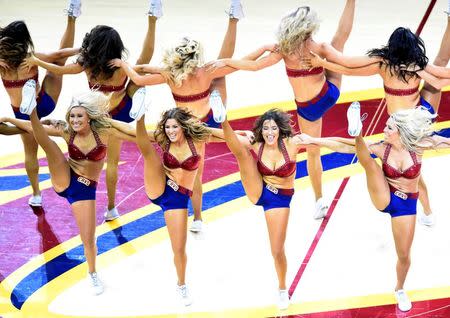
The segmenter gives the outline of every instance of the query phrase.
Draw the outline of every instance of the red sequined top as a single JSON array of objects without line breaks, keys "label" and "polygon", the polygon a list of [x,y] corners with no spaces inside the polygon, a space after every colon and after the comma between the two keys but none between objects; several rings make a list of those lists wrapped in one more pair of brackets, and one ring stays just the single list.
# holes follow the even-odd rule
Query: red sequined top
[{"label": "red sequined top", "polygon": [[265,143],[261,143],[258,153],[258,158],[257,165],[258,171],[262,174],[260,175],[266,176],[287,177],[293,174],[296,170],[296,161],[291,161],[283,140],[281,143],[281,149],[285,162],[283,165],[273,170],[269,168],[263,163],[261,159]]},{"label": "red sequined top", "polygon": [[187,141],[190,149],[192,153],[192,155],[183,161],[181,162],[173,155],[169,152],[170,146],[170,142],[164,151],[163,156],[163,162],[166,167],[170,169],[175,169],[180,168],[184,170],[192,171],[197,169],[200,163],[201,156],[197,154],[195,147],[193,143],[192,139],[188,138]]},{"label": "red sequined top", "polygon": [[417,156],[414,152],[410,152],[411,157],[413,161],[413,165],[408,168],[402,172],[388,164],[387,161],[392,145],[388,144],[385,150],[382,162],[382,168],[384,173],[386,177],[393,179],[397,179],[401,177],[408,179],[412,179],[416,178],[420,175],[421,165],[417,160]]},{"label": "red sequined top", "polygon": [[308,76],[317,75],[323,73],[324,71],[323,67],[317,67],[310,69],[293,69],[286,67],[286,72],[288,77],[294,77],[292,78],[300,77],[304,77]]},{"label": "red sequined top", "polygon": [[106,155],[106,151],[107,149],[106,145],[101,142],[100,138],[97,133],[98,132],[93,131],[93,134],[96,141],[96,146],[86,154],[85,154],[73,143],[76,133],[71,133],[70,139],[68,143],[68,147],[69,157],[74,160],[82,160],[99,161],[104,159]]}]

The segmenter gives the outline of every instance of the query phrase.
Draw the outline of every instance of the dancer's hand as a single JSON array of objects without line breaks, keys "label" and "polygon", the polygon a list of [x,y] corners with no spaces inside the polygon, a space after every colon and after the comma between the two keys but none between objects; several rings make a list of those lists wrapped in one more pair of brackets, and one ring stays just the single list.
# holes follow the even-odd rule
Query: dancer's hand
[{"label": "dancer's hand", "polygon": [[310,55],[307,57],[302,58],[301,61],[303,64],[311,69],[311,68],[323,66],[326,61],[327,60],[321,57],[317,54],[311,51],[310,50]]},{"label": "dancer's hand", "polygon": [[108,66],[111,68],[118,67],[119,69],[122,65],[123,61],[121,59],[115,58],[117,59],[113,59],[108,62]]},{"label": "dancer's hand", "polygon": [[0,68],[1,68],[6,71],[7,70],[11,69],[10,68],[10,67],[7,62],[3,59],[0,59]]},{"label": "dancer's hand", "polygon": [[34,66],[38,65],[39,59],[35,56],[32,53],[30,56],[26,57],[22,63],[20,64],[20,68],[23,69],[25,69],[28,73]]},{"label": "dancer's hand", "polygon": [[244,130],[242,131],[237,131],[238,134],[247,138],[250,143],[253,143],[255,139],[254,135],[252,131]]}]

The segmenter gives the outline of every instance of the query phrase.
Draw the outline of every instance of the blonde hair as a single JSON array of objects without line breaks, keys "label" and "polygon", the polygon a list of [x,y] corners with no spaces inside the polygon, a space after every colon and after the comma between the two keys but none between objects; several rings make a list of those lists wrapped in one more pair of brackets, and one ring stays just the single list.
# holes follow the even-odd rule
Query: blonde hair
[{"label": "blonde hair", "polygon": [[313,33],[314,33],[318,30],[320,23],[319,19],[315,11],[311,10],[307,5],[296,9],[290,12],[281,19],[276,36],[278,41],[281,53],[285,55],[290,55],[296,53],[302,46],[304,41],[311,37]]},{"label": "blonde hair", "polygon": [[106,128],[110,128],[111,126],[110,120],[108,112],[109,104],[109,98],[102,93],[93,91],[88,91],[90,92],[80,94],[72,99],[71,103],[67,110],[65,118],[68,124],[66,127],[66,132],[72,134],[74,131],[69,123],[71,110],[76,107],[82,107],[85,109],[88,116],[90,120],[90,125],[91,129],[98,132],[100,130]]},{"label": "blonde hair", "polygon": [[202,66],[204,62],[203,57],[203,48],[199,42],[188,37],[183,37],[178,45],[169,49],[164,52],[162,62],[166,71],[163,74],[171,84],[173,84],[178,87],[181,86],[183,80],[187,78],[191,74],[195,72],[196,68]]},{"label": "blonde hair", "polygon": [[420,152],[420,143],[433,134],[432,126],[432,122],[436,115],[437,114],[431,114],[424,106],[419,106],[412,109],[401,110],[393,113],[390,117],[395,125],[399,130],[399,134],[402,144],[406,147],[408,151]]},{"label": "blonde hair", "polygon": [[157,129],[155,134],[155,138],[160,146],[165,146],[170,143],[170,141],[166,134],[165,127],[167,120],[171,119],[175,119],[179,124],[182,129],[184,134],[186,138],[190,138],[196,142],[201,141],[206,141],[212,133],[210,129],[190,112],[185,108],[180,108],[176,107],[178,108],[173,108],[166,111],[161,115],[161,119],[157,125]]}]

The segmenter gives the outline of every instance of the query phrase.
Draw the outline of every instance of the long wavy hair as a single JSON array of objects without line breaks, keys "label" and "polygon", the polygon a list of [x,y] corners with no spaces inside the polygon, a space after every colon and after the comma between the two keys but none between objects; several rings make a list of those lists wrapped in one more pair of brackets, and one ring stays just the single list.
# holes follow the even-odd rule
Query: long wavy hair
[{"label": "long wavy hair", "polygon": [[90,72],[90,75],[93,80],[105,80],[110,79],[118,68],[116,67],[112,68],[107,65],[109,61],[116,58],[121,59],[127,55],[127,50],[126,50],[119,34],[115,29],[109,26],[102,25],[98,25],[85,35],[82,43],[77,63]]},{"label": "long wavy hair", "polygon": [[12,69],[17,69],[19,66],[27,56],[29,54],[34,52],[34,46],[28,29],[24,21],[14,21],[9,24],[3,28],[0,28],[0,58],[4,60]]},{"label": "long wavy hair", "polygon": [[263,125],[266,120],[273,120],[277,125],[279,129],[278,146],[281,150],[282,139],[294,136],[293,135],[292,123],[290,114],[283,111],[275,108],[276,109],[271,109],[266,112],[262,115],[256,120],[252,129],[255,138],[254,139],[253,143],[259,142],[263,143],[265,141],[262,134]]},{"label": "long wavy hair", "polygon": [[290,12],[281,19],[276,35],[280,48],[280,52],[284,55],[289,55],[297,53],[301,48],[305,40],[311,37],[319,28],[320,22],[316,12],[312,10],[307,5],[296,9]]},{"label": "long wavy hair", "polygon": [[184,37],[180,40],[179,44],[174,47],[168,49],[164,52],[162,62],[165,71],[162,75],[167,78],[168,82],[178,87],[182,86],[182,81],[195,72],[197,68],[202,66],[204,64],[203,53],[203,48],[199,42],[189,37]]},{"label": "long wavy hair", "polygon": [[436,115],[437,114],[431,114],[423,105],[415,108],[397,111],[390,116],[395,126],[397,127],[402,144],[410,151],[421,153],[420,144],[427,140],[433,133],[432,126],[432,122]]},{"label": "long wavy hair", "polygon": [[73,97],[70,105],[67,110],[65,117],[67,124],[65,128],[66,133],[72,134],[74,131],[70,124],[70,114],[72,109],[76,107],[82,107],[85,109],[88,116],[90,120],[90,126],[92,130],[98,132],[103,129],[112,127],[110,121],[109,115],[107,111],[109,106],[109,98],[102,93],[93,91],[89,91],[89,92],[81,94],[75,97]]},{"label": "long wavy hair", "polygon": [[385,63],[392,76],[396,75],[396,77],[406,83],[410,78],[417,76],[415,72],[409,71],[406,69],[409,67],[418,68],[418,70],[422,70],[426,67],[428,60],[423,40],[418,36],[413,33],[410,29],[402,27],[398,27],[391,35],[386,46],[379,48],[372,49],[367,52],[369,56],[381,57],[383,61],[379,63]]},{"label": "long wavy hair", "polygon": [[184,108],[173,108],[168,110],[163,113],[160,120],[157,125],[157,128],[155,134],[155,138],[158,143],[162,148],[170,143],[170,141],[165,131],[165,127],[167,120],[174,119],[178,122],[181,127],[186,138],[190,138],[194,141],[206,141],[211,134],[211,130],[203,123],[190,112]]}]

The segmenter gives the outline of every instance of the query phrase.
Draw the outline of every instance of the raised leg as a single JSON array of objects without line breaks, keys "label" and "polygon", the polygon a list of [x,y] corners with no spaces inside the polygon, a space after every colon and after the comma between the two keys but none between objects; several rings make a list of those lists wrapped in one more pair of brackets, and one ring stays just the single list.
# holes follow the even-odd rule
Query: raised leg
[{"label": "raised leg", "polygon": [[[218,56],[218,59],[226,58],[230,58],[233,56],[235,48],[237,31],[237,24],[239,20],[235,18],[230,17],[228,21],[228,25],[226,33],[222,43],[222,47]],[[212,84],[213,89],[217,89],[222,97],[223,104],[226,106],[227,98],[226,82],[225,77],[220,77],[222,78],[215,79]]]},{"label": "raised leg", "polygon": [[[447,26],[444,34],[442,38],[440,48],[438,53],[433,63],[434,65],[439,66],[445,67],[448,63],[450,58],[450,15],[447,19]],[[431,104],[437,114],[439,108],[441,97],[441,90],[435,88],[426,82],[425,82],[423,87],[421,91],[421,95],[427,102]]]},{"label": "raised leg", "polygon": [[245,191],[248,197],[252,203],[256,203],[261,196],[263,183],[261,175],[257,169],[256,163],[250,151],[243,146],[227,120],[225,120],[222,125],[226,142],[229,148],[238,161],[242,183]]},{"label": "raised leg", "polygon": [[70,168],[68,163],[63,153],[56,143],[51,139],[50,139],[48,135],[37,116],[36,109],[35,109],[30,116],[30,119],[33,130],[34,137],[36,141],[43,149],[46,154],[49,170],[51,177],[52,184],[56,192],[60,192],[64,190],[69,186],[70,182]]},{"label": "raised leg", "polygon": [[[43,81],[43,88],[48,95],[52,98],[55,103],[57,102],[61,91],[62,85],[62,75],[58,75],[51,72],[47,71]],[[75,26],[76,18],[68,15],[66,28],[61,40],[59,49],[73,47],[74,43],[75,31]],[[60,65],[64,65],[67,59],[68,58],[64,58],[54,62],[55,64]]]},{"label": "raised leg", "polygon": [[389,205],[390,201],[390,193],[389,186],[383,172],[381,168],[375,161],[371,156],[370,152],[361,134],[356,137],[356,153],[359,161],[366,173],[367,186],[373,205],[379,210],[383,210]]},{"label": "raised leg", "polygon": [[144,183],[146,191],[148,197],[152,198],[156,198],[160,196],[164,191],[165,187],[166,177],[163,165],[159,156],[152,144],[149,142],[147,132],[145,126],[145,116],[141,116],[143,117],[137,121],[136,129],[137,137],[137,143],[140,150],[143,156],[144,160]]},{"label": "raised leg", "polygon": [[[153,56],[155,44],[155,40],[156,26],[157,17],[148,15],[148,25],[141,52],[135,64],[148,64]],[[141,87],[130,81],[127,88],[127,92],[130,97],[134,96],[135,91]]]},{"label": "raised leg", "polygon": [[[336,49],[341,52],[343,51],[345,43],[346,43],[352,30],[353,24],[354,19],[355,5],[356,0],[347,0],[339,22],[337,30],[330,44]],[[326,75],[327,79],[339,88],[341,87],[342,74],[337,73],[326,70]]]}]

